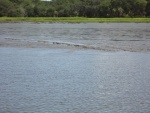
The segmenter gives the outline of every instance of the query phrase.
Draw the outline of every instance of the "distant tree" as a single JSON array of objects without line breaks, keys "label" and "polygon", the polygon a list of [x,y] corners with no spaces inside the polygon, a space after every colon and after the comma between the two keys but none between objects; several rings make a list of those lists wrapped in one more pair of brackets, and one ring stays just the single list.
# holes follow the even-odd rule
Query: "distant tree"
[{"label": "distant tree", "polygon": [[49,1],[33,0],[0,0],[0,16],[13,16],[32,17],[39,17],[37,16],[44,17],[68,17],[72,16],[91,17],[135,17],[139,17],[150,16],[150,0],[52,0],[48,2]]},{"label": "distant tree", "polygon": [[111,4],[110,0],[103,0],[98,4],[100,4],[99,7],[99,17],[110,17],[111,15]]},{"label": "distant tree", "polygon": [[55,17],[56,16],[55,13],[55,8],[53,7],[49,7],[47,10],[46,16],[47,15],[49,17]]},{"label": "distant tree", "polygon": [[8,0],[14,3],[19,4],[23,2],[25,0]]},{"label": "distant tree", "polygon": [[23,2],[22,0],[21,7],[23,8],[24,12],[24,16],[29,17],[33,17],[34,15],[34,10],[35,4],[30,0],[24,0]]},{"label": "distant tree", "polygon": [[137,17],[144,16],[146,14],[145,10],[147,2],[146,0],[133,0],[132,5],[131,11],[133,12],[133,16],[139,16]]},{"label": "distant tree", "polygon": [[8,15],[10,11],[15,9],[14,4],[8,0],[0,0],[0,14],[1,18],[3,16],[10,16]]},{"label": "distant tree", "polygon": [[147,0],[146,9],[145,8],[146,14],[147,15],[145,16],[150,17],[150,0]]}]

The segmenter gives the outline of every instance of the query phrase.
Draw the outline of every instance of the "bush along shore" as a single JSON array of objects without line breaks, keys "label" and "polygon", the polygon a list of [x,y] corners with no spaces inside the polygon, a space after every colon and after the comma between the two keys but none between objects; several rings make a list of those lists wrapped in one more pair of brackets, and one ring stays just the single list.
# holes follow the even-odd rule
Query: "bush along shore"
[{"label": "bush along shore", "polygon": [[110,23],[117,23],[121,22],[124,23],[128,22],[127,23],[131,22],[138,23],[150,23],[150,18],[94,18],[78,17],[0,17],[0,23],[13,22],[11,23],[16,22],[36,22],[34,23],[39,22],[44,22],[53,23],[57,22],[66,23],[95,23],[93,22],[98,23],[105,23],[103,22]]}]

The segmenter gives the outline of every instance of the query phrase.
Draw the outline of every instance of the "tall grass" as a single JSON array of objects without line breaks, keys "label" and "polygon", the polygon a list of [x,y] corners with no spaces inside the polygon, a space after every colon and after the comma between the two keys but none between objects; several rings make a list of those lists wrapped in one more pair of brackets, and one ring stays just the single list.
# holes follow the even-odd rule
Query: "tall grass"
[{"label": "tall grass", "polygon": [[122,22],[128,22],[143,23],[150,23],[150,18],[94,18],[78,17],[0,17],[0,21],[1,23],[4,22],[48,22],[52,23],[57,22],[63,22],[67,23],[65,22],[72,23],[85,23],[96,22],[94,23],[98,22],[101,23],[105,22],[110,23],[115,22],[113,23],[117,22],[115,23]]}]

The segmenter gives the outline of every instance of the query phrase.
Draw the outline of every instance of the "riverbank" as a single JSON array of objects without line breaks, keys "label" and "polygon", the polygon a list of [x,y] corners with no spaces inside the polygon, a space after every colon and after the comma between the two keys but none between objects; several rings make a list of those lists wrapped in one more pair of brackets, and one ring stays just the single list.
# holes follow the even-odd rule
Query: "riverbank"
[{"label": "riverbank", "polygon": [[93,18],[77,17],[1,17],[0,19],[0,23],[7,22],[36,22],[34,23],[39,22],[46,22],[53,23],[57,22],[64,23],[106,23],[104,22],[109,23],[118,23],[116,22],[123,23],[127,23],[125,22],[130,23],[150,23],[150,18]]}]

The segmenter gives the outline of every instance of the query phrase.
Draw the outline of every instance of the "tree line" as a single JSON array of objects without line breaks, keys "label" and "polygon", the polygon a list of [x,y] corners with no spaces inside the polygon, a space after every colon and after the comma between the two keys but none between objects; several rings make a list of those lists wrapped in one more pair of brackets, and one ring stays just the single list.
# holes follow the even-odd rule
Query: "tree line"
[{"label": "tree line", "polygon": [[47,17],[92,17],[90,18],[99,17],[97,18],[102,17],[150,17],[150,0],[53,0],[49,1],[33,0],[0,0],[0,17]]}]

